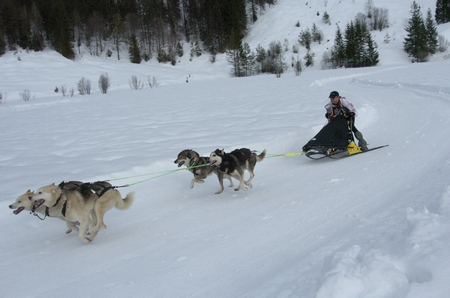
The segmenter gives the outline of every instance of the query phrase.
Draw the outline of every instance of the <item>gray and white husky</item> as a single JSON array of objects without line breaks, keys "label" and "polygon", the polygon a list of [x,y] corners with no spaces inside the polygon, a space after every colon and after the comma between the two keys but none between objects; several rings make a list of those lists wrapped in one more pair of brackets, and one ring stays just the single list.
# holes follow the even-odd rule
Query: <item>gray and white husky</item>
[{"label": "gray and white husky", "polygon": [[[255,175],[254,170],[256,163],[262,161],[266,154],[265,148],[262,153],[258,155],[247,148],[240,148],[242,149],[237,149],[229,153],[224,152],[224,150],[217,149],[210,154],[210,165],[217,167],[218,171],[219,180],[223,179],[223,175],[229,175],[234,178],[240,181],[239,186],[234,191],[243,190],[248,190],[246,186],[252,188],[251,182]],[[244,179],[244,173],[246,169],[250,173],[250,177],[246,182]]]},{"label": "gray and white husky", "polygon": [[218,171],[217,167],[209,165],[209,157],[203,157],[199,155],[196,151],[189,149],[185,149],[178,154],[177,159],[173,162],[179,166],[177,167],[186,166],[191,173],[193,173],[194,177],[191,181],[190,188],[193,188],[195,183],[204,183],[204,179],[208,176],[214,173],[218,175],[221,188],[216,194],[218,194],[222,192],[224,188],[223,183],[223,179],[224,177],[229,180],[230,184],[230,188],[234,186],[231,178],[229,175],[224,175],[221,173],[222,178],[220,178],[217,172]]}]

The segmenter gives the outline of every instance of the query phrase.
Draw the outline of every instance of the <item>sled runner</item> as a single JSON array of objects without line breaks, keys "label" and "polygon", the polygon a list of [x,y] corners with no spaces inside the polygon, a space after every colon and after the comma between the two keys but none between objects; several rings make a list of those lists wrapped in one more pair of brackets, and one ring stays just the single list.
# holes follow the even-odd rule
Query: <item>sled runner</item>
[{"label": "sled runner", "polygon": [[347,119],[343,115],[338,115],[318,132],[308,143],[303,146],[303,154],[312,159],[321,159],[327,157],[335,159],[346,157],[382,148],[389,145],[385,145],[369,149],[366,151],[362,151],[361,148],[356,145],[354,141],[353,135],[348,125]]}]

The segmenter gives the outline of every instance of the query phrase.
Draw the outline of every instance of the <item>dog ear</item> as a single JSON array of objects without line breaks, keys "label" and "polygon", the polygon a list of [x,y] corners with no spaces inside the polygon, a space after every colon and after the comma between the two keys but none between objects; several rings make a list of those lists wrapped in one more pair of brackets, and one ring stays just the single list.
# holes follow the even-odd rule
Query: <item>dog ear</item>
[{"label": "dog ear", "polygon": [[225,154],[224,149],[221,150],[221,151],[222,156],[223,155]]},{"label": "dog ear", "polygon": [[192,159],[192,156],[190,151],[188,151],[187,156],[189,159]]}]

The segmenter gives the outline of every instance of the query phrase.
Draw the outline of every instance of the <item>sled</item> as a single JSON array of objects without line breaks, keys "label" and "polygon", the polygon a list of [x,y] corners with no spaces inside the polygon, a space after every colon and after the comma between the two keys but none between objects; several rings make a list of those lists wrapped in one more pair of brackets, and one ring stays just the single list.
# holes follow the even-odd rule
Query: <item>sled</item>
[{"label": "sled", "polygon": [[352,132],[345,117],[341,115],[338,115],[326,125],[306,144],[302,147],[303,154],[312,159],[321,159],[327,157],[335,159],[351,156],[375,150],[388,146],[386,145],[376,147],[369,149],[366,151],[362,151],[360,147],[355,144]]}]

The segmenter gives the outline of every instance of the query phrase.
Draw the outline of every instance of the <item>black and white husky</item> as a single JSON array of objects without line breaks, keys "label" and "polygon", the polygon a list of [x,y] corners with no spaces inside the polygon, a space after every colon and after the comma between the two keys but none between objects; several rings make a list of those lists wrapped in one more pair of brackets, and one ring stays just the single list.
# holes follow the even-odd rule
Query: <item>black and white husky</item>
[{"label": "black and white husky", "polygon": [[[246,186],[252,188],[251,182],[255,175],[254,170],[256,163],[261,161],[264,159],[266,152],[265,148],[262,153],[258,155],[249,149],[245,148],[240,148],[242,149],[237,149],[229,153],[224,152],[224,150],[217,149],[210,154],[210,165],[216,166],[219,170],[218,172],[219,180],[223,179],[223,175],[227,174],[236,179],[240,182],[239,186],[234,191],[244,190],[248,190]],[[244,171],[246,170],[250,173],[250,177],[246,182],[244,179]]]},{"label": "black and white husky", "polygon": [[[189,149],[185,149],[178,154],[177,159],[173,162],[180,167],[184,165],[194,176],[190,184],[190,188],[193,188],[195,183],[204,183],[205,178],[213,173],[217,174],[218,170],[216,167],[209,165],[209,157],[203,157],[199,155],[196,151]],[[224,189],[223,182],[224,177],[230,181],[230,187],[233,187],[233,183],[231,177],[228,175],[219,174],[223,177],[221,179],[218,174],[221,189],[215,194],[221,193]]]}]

